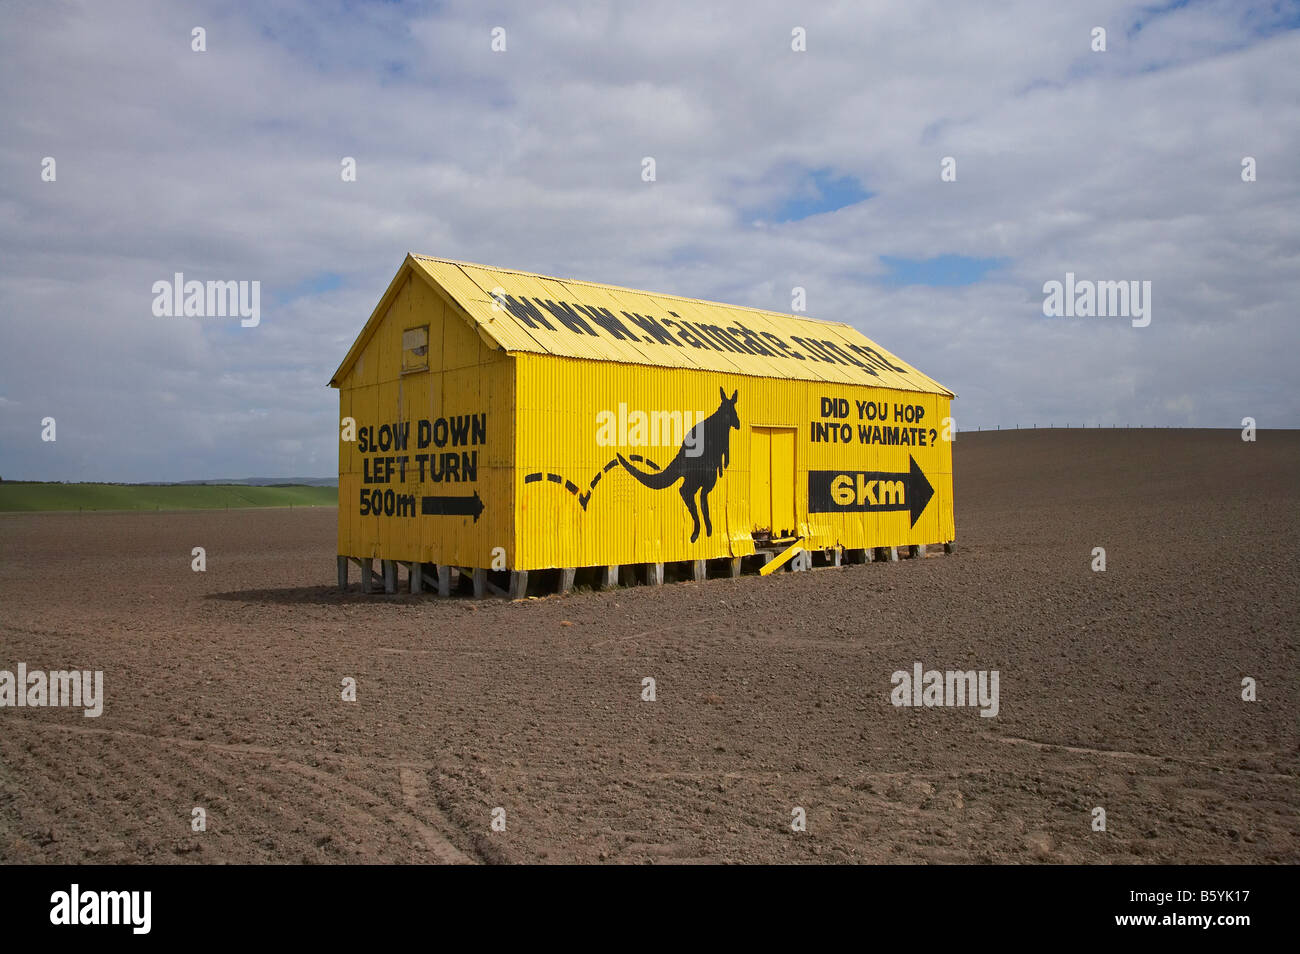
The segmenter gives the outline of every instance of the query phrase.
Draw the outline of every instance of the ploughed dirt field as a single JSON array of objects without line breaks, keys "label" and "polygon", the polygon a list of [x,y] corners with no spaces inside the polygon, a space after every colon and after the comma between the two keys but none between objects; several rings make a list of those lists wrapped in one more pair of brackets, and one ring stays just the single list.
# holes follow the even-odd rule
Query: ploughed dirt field
[{"label": "ploughed dirt field", "polygon": [[[1235,431],[1054,431],[961,434],[955,448],[958,549],[922,559],[506,602],[376,595],[334,590],[334,510],[0,515],[0,670],[102,669],[106,701],[99,719],[70,708],[0,708],[0,862],[1300,862],[1300,624],[1300,432],[1262,432],[1249,444]],[[923,668],[999,671],[999,710],[893,706],[891,673]],[[191,571],[192,547],[206,548],[207,572]],[[356,703],[340,700],[343,678],[356,679]],[[207,831],[190,830],[194,807],[206,810]],[[1257,702],[1242,701],[1242,678],[1255,679]],[[1105,547],[1106,571],[1092,571],[1093,547]],[[656,702],[642,701],[643,678],[654,678]],[[794,808],[804,808],[807,831],[791,830]],[[495,808],[504,809],[505,831],[491,830]],[[1105,809],[1105,831],[1092,830],[1096,807]]]}]

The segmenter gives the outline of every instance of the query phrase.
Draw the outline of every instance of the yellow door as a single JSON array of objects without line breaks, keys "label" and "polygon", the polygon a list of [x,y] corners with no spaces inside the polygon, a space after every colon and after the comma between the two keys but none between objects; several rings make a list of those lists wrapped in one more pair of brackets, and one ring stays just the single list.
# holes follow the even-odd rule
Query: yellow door
[{"label": "yellow door", "polygon": [[785,537],[795,535],[797,529],[795,514],[795,428],[772,428],[771,433],[771,501],[770,505],[773,535]]},{"label": "yellow door", "polygon": [[754,532],[769,531],[773,539],[793,535],[796,529],[795,492],[795,428],[751,427],[751,485],[750,506]]},{"label": "yellow door", "polygon": [[751,426],[751,476],[750,507],[753,526],[753,531],[767,531],[772,529],[771,486],[771,454],[772,448],[771,429]]}]

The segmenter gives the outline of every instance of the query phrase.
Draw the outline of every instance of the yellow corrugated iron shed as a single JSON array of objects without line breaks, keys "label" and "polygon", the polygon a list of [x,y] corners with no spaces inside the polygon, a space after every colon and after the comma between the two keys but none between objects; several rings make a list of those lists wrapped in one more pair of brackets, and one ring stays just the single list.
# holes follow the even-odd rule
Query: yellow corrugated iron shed
[{"label": "yellow corrugated iron shed", "polygon": [[601,566],[747,556],[775,541],[800,539],[805,549],[891,547],[953,540],[951,446],[945,432],[952,392],[846,324],[441,259],[409,255],[332,379],[341,403],[339,554],[347,556],[498,570]]}]

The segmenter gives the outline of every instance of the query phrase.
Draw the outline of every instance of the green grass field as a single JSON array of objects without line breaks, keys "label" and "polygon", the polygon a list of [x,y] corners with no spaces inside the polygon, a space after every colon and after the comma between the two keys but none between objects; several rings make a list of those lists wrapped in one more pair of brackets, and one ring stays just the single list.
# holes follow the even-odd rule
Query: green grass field
[{"label": "green grass field", "polygon": [[0,511],[167,510],[306,506],[337,506],[338,492],[335,487],[214,485],[161,486],[82,483],[38,483],[0,482]]}]

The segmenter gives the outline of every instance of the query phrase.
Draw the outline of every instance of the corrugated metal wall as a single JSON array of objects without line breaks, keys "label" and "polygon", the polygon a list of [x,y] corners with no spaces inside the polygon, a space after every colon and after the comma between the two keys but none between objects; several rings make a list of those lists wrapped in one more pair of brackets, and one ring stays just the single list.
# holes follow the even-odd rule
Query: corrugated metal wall
[{"label": "corrugated metal wall", "polygon": [[[751,507],[752,427],[794,429],[793,487],[798,532],[811,546],[888,546],[945,542],[954,539],[951,443],[938,438],[951,403],[947,397],[894,390],[519,354],[517,360],[518,418],[514,483],[518,514],[512,566],[523,569],[711,558],[754,553],[753,534],[762,507]],[[680,448],[650,427],[641,443],[632,442],[634,413],[676,412],[714,414],[723,402],[720,394],[735,395],[739,429],[727,430],[727,461],[708,498],[714,532],[703,528],[692,543],[694,522],[680,493],[681,480],[662,490],[644,486],[616,457],[620,452],[648,473],[668,466]],[[852,485],[857,473],[908,476],[914,459],[935,493],[913,524],[909,510],[809,512],[809,472],[834,472]],[[925,429],[925,446],[861,443],[860,425]],[[849,427],[848,443],[813,440],[814,423]],[[613,445],[602,443],[601,421],[629,424]],[[883,423],[860,415],[858,400],[886,409]],[[921,408],[920,422],[895,421],[896,406]],[[847,401],[848,417],[822,416],[827,406],[837,413],[844,405],[822,401]],[[721,448],[704,448],[722,464]]]},{"label": "corrugated metal wall", "polygon": [[[409,427],[408,448],[361,452],[360,441],[340,441],[338,552],[343,555],[490,567],[495,546],[509,551],[513,534],[512,461],[514,442],[514,374],[511,360],[504,352],[489,348],[466,322],[424,279],[411,275],[399,289],[375,333],[340,384],[340,418],[353,417],[359,427],[404,424]],[[429,371],[401,374],[402,336],[404,329],[428,324]],[[363,514],[362,493],[370,499],[375,491],[413,498],[414,513]],[[438,422],[462,420],[471,415],[486,415],[484,441],[458,440],[450,422],[444,435]],[[475,480],[447,479],[446,453],[457,456],[456,477],[462,477],[464,454],[477,464]],[[476,521],[470,514],[422,513],[425,497],[433,499],[432,510],[469,508],[476,492],[484,506]],[[395,472],[389,481],[379,481],[385,458],[407,457],[405,481]],[[417,455],[426,454],[426,481],[419,481]],[[429,422],[425,446],[421,446],[420,421]]]}]

